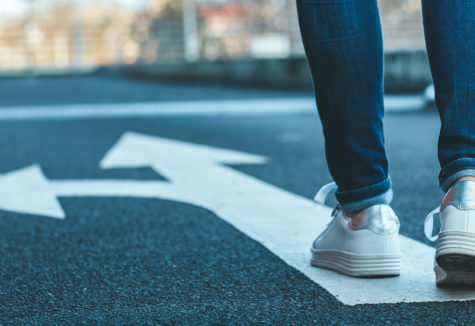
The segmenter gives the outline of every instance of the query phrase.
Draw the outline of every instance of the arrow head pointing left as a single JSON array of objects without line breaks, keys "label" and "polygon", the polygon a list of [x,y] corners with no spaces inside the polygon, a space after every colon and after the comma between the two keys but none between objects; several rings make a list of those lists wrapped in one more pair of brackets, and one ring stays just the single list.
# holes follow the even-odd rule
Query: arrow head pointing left
[{"label": "arrow head pointing left", "polygon": [[44,176],[39,165],[33,165],[25,168],[0,175],[0,209],[15,212],[35,215],[39,215],[63,219],[66,216],[53,190],[50,186],[48,181]]}]

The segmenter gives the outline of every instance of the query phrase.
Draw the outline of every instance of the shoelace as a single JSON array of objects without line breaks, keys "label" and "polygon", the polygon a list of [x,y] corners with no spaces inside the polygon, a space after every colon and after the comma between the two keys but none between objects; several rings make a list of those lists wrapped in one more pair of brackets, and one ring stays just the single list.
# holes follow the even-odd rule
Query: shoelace
[{"label": "shoelace", "polygon": [[[314,197],[314,201],[315,201],[320,204],[324,205],[327,198],[329,194],[337,190],[337,186],[335,182],[330,182],[332,183],[327,184],[320,188],[320,189]],[[336,216],[336,214],[341,208],[339,204],[337,204],[331,214],[332,217]]]},{"label": "shoelace", "polygon": [[424,225],[424,232],[427,239],[432,242],[438,239],[438,234],[434,236],[432,235],[433,233],[434,219],[434,215],[439,214],[440,214],[440,206],[439,206],[428,214],[425,220]]}]

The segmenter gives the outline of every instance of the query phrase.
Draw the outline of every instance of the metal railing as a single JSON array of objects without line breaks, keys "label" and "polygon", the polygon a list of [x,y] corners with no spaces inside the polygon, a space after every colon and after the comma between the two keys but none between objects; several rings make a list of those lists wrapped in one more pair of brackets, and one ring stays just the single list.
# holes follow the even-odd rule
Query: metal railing
[{"label": "metal railing", "polygon": [[[104,65],[141,63],[224,59],[244,57],[285,57],[303,54],[294,0],[143,0],[141,4],[132,8],[98,0],[81,4],[77,1],[61,2],[61,6],[54,0],[28,0],[33,2],[30,10],[26,10],[23,16],[4,20],[0,25],[0,70],[58,69],[92,67]],[[420,8],[414,4],[420,0],[381,0],[383,31],[387,38],[385,46],[391,49],[401,47],[420,47],[424,44],[420,20]]]}]

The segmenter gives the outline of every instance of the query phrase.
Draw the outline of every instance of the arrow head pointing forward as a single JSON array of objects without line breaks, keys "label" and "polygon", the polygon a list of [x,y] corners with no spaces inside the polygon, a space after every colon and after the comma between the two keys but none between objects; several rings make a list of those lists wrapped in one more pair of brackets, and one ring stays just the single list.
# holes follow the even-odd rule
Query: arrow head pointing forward
[{"label": "arrow head pointing forward", "polygon": [[38,165],[33,165],[28,167],[1,175],[0,176],[0,209],[10,211],[27,214],[40,215],[57,218],[65,218],[65,214],[53,191]]},{"label": "arrow head pointing forward", "polygon": [[226,164],[260,164],[268,162],[265,157],[250,154],[242,152],[225,149],[218,149],[214,147],[161,138],[132,132],[126,132],[107,154],[100,163],[101,168],[120,168],[160,166],[164,166],[166,171],[166,165],[179,165],[192,167],[194,165],[214,165],[222,163]]}]

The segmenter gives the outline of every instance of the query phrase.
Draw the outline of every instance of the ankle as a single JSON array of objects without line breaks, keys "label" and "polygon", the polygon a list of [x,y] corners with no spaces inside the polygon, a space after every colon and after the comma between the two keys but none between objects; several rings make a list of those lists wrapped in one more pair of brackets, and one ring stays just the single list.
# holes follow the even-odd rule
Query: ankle
[{"label": "ankle", "polygon": [[469,176],[464,176],[466,177],[462,177],[453,182],[452,186],[460,182],[465,181],[474,181],[475,183],[475,177]]},{"label": "ankle", "polygon": [[354,211],[350,212],[344,211],[344,215],[349,218],[352,218],[356,216],[365,210],[361,210],[359,211]]}]

